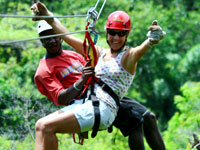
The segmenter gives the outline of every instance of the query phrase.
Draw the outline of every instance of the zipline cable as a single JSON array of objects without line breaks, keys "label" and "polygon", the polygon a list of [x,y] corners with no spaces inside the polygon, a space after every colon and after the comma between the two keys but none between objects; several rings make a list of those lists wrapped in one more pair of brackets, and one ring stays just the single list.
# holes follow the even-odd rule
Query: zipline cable
[{"label": "zipline cable", "polygon": [[[90,8],[87,13],[87,15],[86,19],[89,23],[89,27],[88,25],[89,29],[89,33],[93,33],[95,35],[98,33],[95,29],[95,25],[104,7],[106,2],[106,0],[104,0],[104,1],[98,13],[96,10],[98,3],[99,5],[99,0],[98,0],[95,6]],[[92,21],[92,22],[90,21],[91,19]]]},{"label": "zipline cable", "polygon": [[[95,30],[95,26],[96,22],[100,15],[106,2],[106,0],[104,0],[104,1],[100,10],[98,14],[96,10],[94,9],[96,9],[98,5],[100,0],[97,1],[97,2],[90,12],[91,13],[89,13],[85,15],[75,15],[59,16],[34,16],[18,15],[14,15],[0,14],[0,17],[18,18],[38,18],[42,19],[49,18],[64,18],[81,17],[87,17],[87,19],[88,21],[90,17],[93,17],[94,20],[93,21],[90,25],[89,27],[91,28],[93,33],[97,34]],[[54,37],[66,35],[79,33],[83,32],[87,32],[87,30],[83,30],[85,31],[79,31],[66,33],[51,35],[34,38],[28,39],[15,40],[11,41],[0,41],[0,45],[6,45],[20,42],[24,42],[34,40],[49,38]],[[91,16],[92,15],[94,16]]]},{"label": "zipline cable", "polygon": [[101,8],[97,17],[97,21],[103,9],[106,2],[106,0],[104,0],[104,1]]},{"label": "zipline cable", "polygon": [[17,18],[41,18],[39,19],[43,18],[41,19],[50,18],[66,18],[81,17],[86,17],[87,15],[86,14],[82,15],[74,15],[60,16],[34,16],[20,15],[12,15],[4,14],[0,14],[0,17]]},{"label": "zipline cable", "polygon": [[57,34],[53,35],[43,36],[35,38],[27,39],[16,40],[10,41],[0,41],[0,45],[13,44],[13,43],[24,42],[33,40],[44,39],[54,37],[66,35],[74,34],[79,33],[85,32],[88,30],[84,30],[82,31],[78,31],[65,33]]},{"label": "zipline cable", "polygon": [[100,0],[98,0],[94,7],[95,10],[98,5]]}]

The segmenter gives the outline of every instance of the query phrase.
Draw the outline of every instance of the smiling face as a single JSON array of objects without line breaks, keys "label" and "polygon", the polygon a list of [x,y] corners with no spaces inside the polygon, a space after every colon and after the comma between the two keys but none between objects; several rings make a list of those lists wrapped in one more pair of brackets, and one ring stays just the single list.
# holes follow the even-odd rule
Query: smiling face
[{"label": "smiling face", "polygon": [[[41,39],[42,44],[46,49],[48,53],[52,54],[56,54],[61,48],[61,38],[59,37],[50,37],[52,38]],[[49,30],[47,30],[40,33],[40,36],[44,36],[57,34],[51,29]]]},{"label": "smiling face", "polygon": [[107,40],[109,45],[111,49],[112,50],[117,52],[118,51],[122,49],[125,44],[128,34],[128,31],[124,30],[118,30],[112,29],[108,29],[107,32]]}]

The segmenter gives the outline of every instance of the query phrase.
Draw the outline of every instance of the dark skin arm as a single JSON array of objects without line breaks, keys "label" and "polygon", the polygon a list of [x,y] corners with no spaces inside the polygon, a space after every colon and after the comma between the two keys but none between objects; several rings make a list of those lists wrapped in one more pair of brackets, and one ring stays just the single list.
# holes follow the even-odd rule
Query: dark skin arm
[{"label": "dark skin arm", "polygon": [[[73,99],[81,93],[82,92],[77,90],[72,86],[68,88],[64,90],[63,90],[59,93],[58,100],[59,103],[64,105],[68,105],[72,99]],[[82,90],[84,86],[84,85],[90,76],[95,74],[94,71],[94,67],[89,66],[88,68],[88,66],[90,62],[89,60],[85,66],[82,71],[82,76],[79,80],[75,82],[75,84],[77,88]]]}]

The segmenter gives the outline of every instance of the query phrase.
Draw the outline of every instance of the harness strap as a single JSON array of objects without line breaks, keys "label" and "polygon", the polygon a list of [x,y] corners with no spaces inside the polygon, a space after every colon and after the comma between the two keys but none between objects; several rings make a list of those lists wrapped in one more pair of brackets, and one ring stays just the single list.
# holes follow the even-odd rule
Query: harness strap
[{"label": "harness strap", "polygon": [[[88,30],[88,25],[90,24],[89,21],[85,28],[86,32],[85,33],[84,41],[83,43],[84,53],[86,61],[89,61],[92,56],[93,60],[92,58],[91,63],[90,65],[94,67],[96,66],[98,58],[97,60],[97,54],[96,50],[95,45],[97,41],[97,37],[99,36],[94,36],[96,37],[94,43],[93,40],[91,38],[90,34],[87,30]],[[89,45],[88,51],[87,52],[86,45],[86,41],[88,41]]]},{"label": "harness strap", "polygon": [[[96,136],[99,129],[101,116],[100,117],[99,103],[99,99],[98,101],[94,95],[91,95],[92,103],[94,108],[95,120],[91,136],[93,139]],[[101,80],[96,78],[95,83],[96,83],[106,92],[114,99],[118,107],[119,105],[119,98],[108,85]],[[110,129],[111,128],[107,129],[110,130]]]},{"label": "harness strap", "polygon": [[109,86],[100,79],[95,82],[100,86],[101,86],[101,88],[111,96],[115,101],[118,107],[120,105],[119,100],[119,98]]},{"label": "harness strap", "polygon": [[101,119],[99,106],[100,104],[98,99],[97,101],[96,97],[94,98],[92,97],[94,96],[90,97],[92,98],[92,103],[94,110],[95,117],[94,124],[91,136],[93,138],[96,136],[100,125],[100,121]]},{"label": "harness strap", "polygon": [[[83,44],[84,54],[85,60],[88,61],[91,59],[91,63],[88,65],[95,67],[97,63],[98,57],[97,59],[97,54],[95,46],[96,42],[97,42],[98,34],[95,35],[94,43],[92,40],[89,32],[88,31],[88,27],[90,24],[90,22],[88,22],[85,28],[85,30],[86,30]],[[84,94],[86,90],[87,90],[90,85],[94,86],[94,82],[95,78],[94,80],[95,77],[91,76],[91,78],[90,76],[84,86],[84,88],[82,92],[82,94]],[[87,48],[87,43],[86,45],[87,41],[89,45],[88,47],[88,51]],[[92,93],[91,94],[95,93],[93,91],[93,87],[90,89],[92,89]]]}]

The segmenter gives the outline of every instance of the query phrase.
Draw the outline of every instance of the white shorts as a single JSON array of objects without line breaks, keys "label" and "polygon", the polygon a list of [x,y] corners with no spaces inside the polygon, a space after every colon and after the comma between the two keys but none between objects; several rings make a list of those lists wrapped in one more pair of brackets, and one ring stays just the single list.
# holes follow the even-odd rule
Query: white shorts
[{"label": "white shorts", "polygon": [[[75,102],[71,105],[65,107],[61,109],[61,110],[65,112],[70,111],[68,112],[73,112],[79,123],[81,130],[81,132],[83,132],[87,131],[92,130],[94,123],[94,110],[91,99],[82,104],[82,100],[75,100]],[[113,122],[116,116],[115,114],[111,109],[105,102],[101,101],[99,101],[100,103],[99,107],[100,111],[100,125],[99,129],[102,130],[107,129]]]}]

